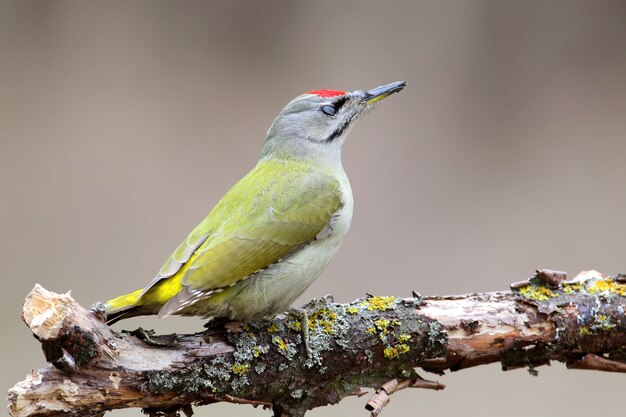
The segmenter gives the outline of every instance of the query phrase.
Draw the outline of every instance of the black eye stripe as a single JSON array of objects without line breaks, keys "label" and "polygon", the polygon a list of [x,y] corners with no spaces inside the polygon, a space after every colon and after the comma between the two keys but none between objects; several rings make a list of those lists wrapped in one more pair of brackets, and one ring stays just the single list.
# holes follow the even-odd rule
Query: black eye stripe
[{"label": "black eye stripe", "polygon": [[347,97],[343,96],[344,97],[341,97],[334,102],[333,105],[335,108],[337,110],[342,107],[347,100]]},{"label": "black eye stripe", "polygon": [[339,137],[345,130],[354,118],[349,118],[338,128],[328,137],[322,142],[328,143],[332,142],[335,138]]},{"label": "black eye stripe", "polygon": [[320,108],[321,111],[325,114],[329,116],[332,116],[336,114],[339,109],[343,106],[347,99],[346,97],[341,97],[330,105],[325,105]]}]

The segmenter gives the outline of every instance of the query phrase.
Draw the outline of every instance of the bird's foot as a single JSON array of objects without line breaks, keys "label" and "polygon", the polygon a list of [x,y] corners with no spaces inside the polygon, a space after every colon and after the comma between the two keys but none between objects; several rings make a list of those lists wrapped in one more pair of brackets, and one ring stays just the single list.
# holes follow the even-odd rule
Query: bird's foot
[{"label": "bird's foot", "polygon": [[215,329],[219,327],[223,327],[228,323],[232,321],[226,317],[212,317],[202,326],[208,330],[210,330]]},{"label": "bird's foot", "polygon": [[297,307],[294,307],[287,311],[287,314],[291,315],[297,318],[300,322],[300,329],[302,336],[305,349],[308,357],[310,357],[311,353],[309,343],[309,318],[308,313],[306,309]]}]

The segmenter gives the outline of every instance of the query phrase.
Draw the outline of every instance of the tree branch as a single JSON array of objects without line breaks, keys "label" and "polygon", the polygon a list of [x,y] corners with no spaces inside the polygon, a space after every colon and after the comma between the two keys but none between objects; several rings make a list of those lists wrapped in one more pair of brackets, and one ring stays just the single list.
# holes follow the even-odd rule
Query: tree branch
[{"label": "tree branch", "polygon": [[440,297],[368,297],[349,304],[334,304],[331,299],[315,300],[304,306],[309,322],[308,353],[302,340],[302,323],[293,315],[280,316],[270,321],[219,324],[202,333],[159,336],[141,329],[118,333],[106,326],[102,309],[86,310],[69,296],[52,293],[37,285],[26,298],[22,317],[40,343],[50,366],[32,372],[8,392],[9,412],[14,417],[41,416],[96,416],[114,408],[141,407],[148,415],[192,415],[191,407],[221,401],[272,408],[275,416],[301,416],[309,409],[334,403],[349,395],[364,395],[363,386],[377,390],[365,407],[377,416],[394,392],[407,387],[442,389],[444,385],[422,379],[413,369],[420,368],[437,374],[500,361],[504,370],[526,367],[533,373],[536,367],[557,359],[572,368],[626,373],[626,282],[623,276],[606,278],[595,271],[582,273],[570,282],[558,271],[540,270],[533,279],[512,285],[511,291]]}]

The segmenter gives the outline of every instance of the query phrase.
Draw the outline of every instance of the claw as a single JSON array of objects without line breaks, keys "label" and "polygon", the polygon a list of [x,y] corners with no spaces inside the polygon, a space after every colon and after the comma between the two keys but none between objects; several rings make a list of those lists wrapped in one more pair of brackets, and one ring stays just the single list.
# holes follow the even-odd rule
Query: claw
[{"label": "claw", "polygon": [[307,353],[307,357],[311,357],[311,351],[309,345],[309,318],[308,313],[305,309],[301,308],[293,307],[295,308],[290,309],[287,313],[296,317],[300,320],[301,324],[301,331],[304,345]]}]

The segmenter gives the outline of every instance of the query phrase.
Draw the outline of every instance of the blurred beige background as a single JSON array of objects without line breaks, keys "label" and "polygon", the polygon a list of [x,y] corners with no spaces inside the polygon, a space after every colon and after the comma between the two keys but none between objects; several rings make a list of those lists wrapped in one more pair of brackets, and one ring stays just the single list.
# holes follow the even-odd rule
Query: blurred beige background
[{"label": "blurred beige background", "polygon": [[[266,131],[274,116],[294,96],[314,88],[363,89],[404,78],[410,84],[355,127],[344,149],[344,163],[355,193],[355,213],[351,231],[337,257],[300,301],[330,293],[339,301],[349,301],[366,293],[408,295],[413,288],[429,295],[505,289],[540,266],[566,270],[596,269],[608,273],[625,272],[626,195],[626,1],[493,1],[366,2],[173,2],[2,2],[0,14],[0,275],[3,286],[0,385],[4,391],[44,362],[40,349],[18,317],[24,295],[38,282],[54,291],[70,291],[84,306],[140,287],[148,282],[180,240],[255,162]],[[444,392],[404,391],[395,396],[384,415],[472,416],[583,415],[600,406],[605,417],[623,415],[622,405],[608,400],[622,397],[625,376],[575,371],[554,363],[532,379],[524,369],[503,373],[497,364],[438,377],[449,386]],[[119,323],[116,328],[155,327],[160,331],[194,331],[202,327],[200,319],[140,319]],[[269,413],[246,406],[215,405],[196,409],[197,416],[224,415],[261,416]],[[363,399],[349,399],[334,407],[314,410],[311,416],[365,415]],[[140,410],[125,410],[112,416],[140,416]]]}]

